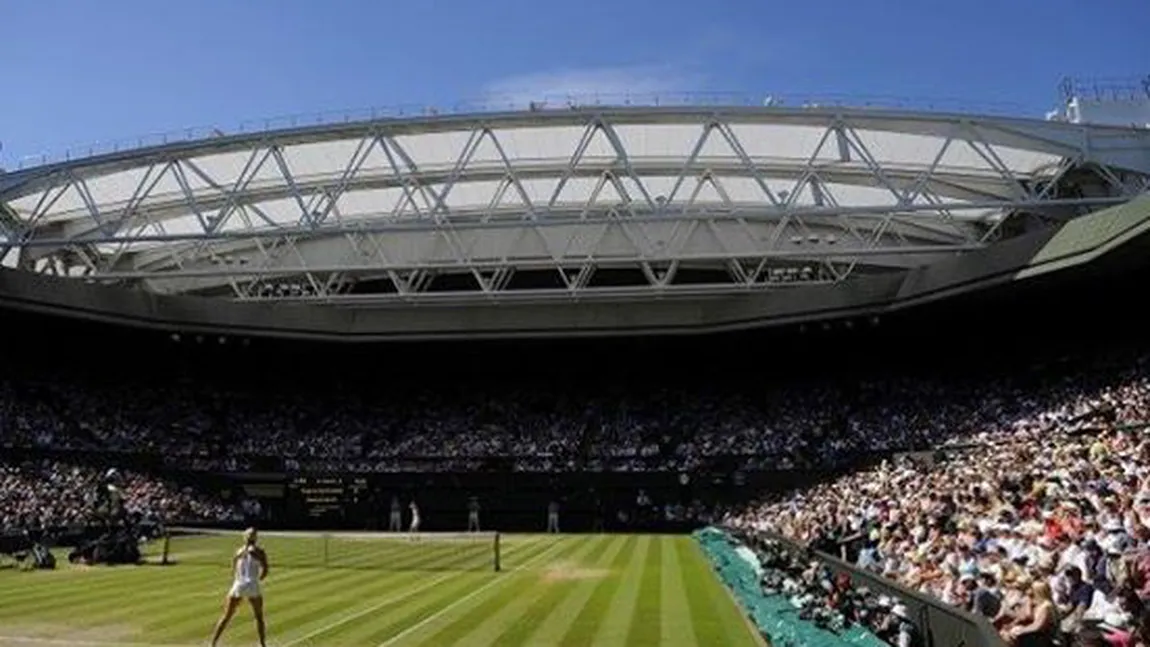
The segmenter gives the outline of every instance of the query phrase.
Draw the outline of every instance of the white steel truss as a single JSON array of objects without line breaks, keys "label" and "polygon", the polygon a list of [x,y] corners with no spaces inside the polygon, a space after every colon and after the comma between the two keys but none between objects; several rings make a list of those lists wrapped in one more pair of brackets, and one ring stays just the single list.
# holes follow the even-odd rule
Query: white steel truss
[{"label": "white steel truss", "polygon": [[373,122],[162,147],[0,175],[0,234],[25,269],[174,293],[225,294],[237,299],[355,300],[575,296],[714,292],[841,281],[855,272],[906,268],[993,244],[1015,213],[1060,220],[1123,201],[1150,188],[1150,134],[1139,131],[1031,121],[865,111],[763,110],[595,110]]}]

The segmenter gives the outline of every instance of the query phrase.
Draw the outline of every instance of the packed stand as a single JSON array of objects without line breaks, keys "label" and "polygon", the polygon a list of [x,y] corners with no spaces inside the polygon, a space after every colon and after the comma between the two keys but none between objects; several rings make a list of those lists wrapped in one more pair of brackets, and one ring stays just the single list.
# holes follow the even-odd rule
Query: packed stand
[{"label": "packed stand", "polygon": [[511,459],[518,470],[555,472],[579,469],[630,471],[699,469],[716,460],[736,460],[740,468],[752,469],[837,460],[855,451],[882,447],[842,436],[813,447],[803,437],[804,429],[821,424],[820,417],[799,409],[820,410],[818,399],[801,399],[799,391],[774,393],[756,404],[746,395],[699,394],[688,389],[655,390],[645,393],[577,393],[526,386],[392,393],[390,399],[352,393],[310,394],[245,392],[228,389],[213,390],[193,385],[86,384],[65,378],[39,381],[0,381],[0,446],[157,454],[172,462],[208,469],[251,467],[262,456],[284,460],[289,468],[321,471],[329,466],[370,472],[481,469],[485,461]]},{"label": "packed stand", "polygon": [[192,490],[142,473],[113,471],[46,460],[19,463],[0,461],[0,530],[9,531],[16,529],[49,529],[82,526],[103,522],[107,517],[109,493],[128,517],[138,522],[161,522],[198,521],[226,522],[243,519],[243,510]]},{"label": "packed stand", "polygon": [[[491,461],[510,461],[516,470],[558,472],[578,469],[624,471],[666,470],[690,472],[720,465],[723,471],[837,466],[871,452],[930,448],[947,441],[965,442],[976,434],[1007,435],[1021,433],[1006,423],[1071,402],[1059,415],[1070,416],[1091,403],[1082,396],[1115,385],[1109,365],[1104,362],[1080,368],[1068,382],[1065,366],[1015,378],[942,380],[912,377],[795,383],[686,385],[674,389],[643,385],[561,386],[495,383],[421,389],[390,388],[381,393],[368,387],[338,384],[304,393],[292,388],[213,386],[192,382],[86,381],[71,374],[0,379],[0,446],[143,453],[160,456],[170,463],[205,469],[250,469],[272,459],[275,468],[321,471],[332,468],[369,472],[483,469]],[[1150,410],[1125,406],[1120,414],[1129,420],[1150,417]]]},{"label": "packed stand", "polygon": [[953,447],[935,457],[886,461],[880,466],[730,514],[725,521],[736,527],[776,532],[840,556],[943,601],[983,615],[1013,644],[1048,645],[1060,637],[1101,635],[1113,644],[1150,644],[1150,618],[1145,609],[1150,593],[1150,435],[1135,422],[1150,420],[1150,381],[1145,374],[1145,357],[1114,368],[1107,374],[1067,380],[1039,395],[1008,391],[988,400],[964,431],[965,448]]}]

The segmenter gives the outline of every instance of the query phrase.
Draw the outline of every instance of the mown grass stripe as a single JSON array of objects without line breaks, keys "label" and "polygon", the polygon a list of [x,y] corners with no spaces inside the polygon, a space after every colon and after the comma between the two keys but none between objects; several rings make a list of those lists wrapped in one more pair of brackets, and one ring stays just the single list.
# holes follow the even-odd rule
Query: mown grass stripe
[{"label": "mown grass stripe", "polygon": [[627,565],[634,560],[635,551],[640,542],[639,536],[627,536],[623,547],[618,554],[611,574],[597,585],[590,598],[560,640],[562,647],[575,647],[593,644],[594,637],[597,633],[620,584],[625,578]]},{"label": "mown grass stripe", "polygon": [[[60,562],[56,570],[0,570],[0,578],[11,576],[17,578],[22,582],[33,584],[74,581],[81,579],[94,580],[104,580],[111,579],[122,580],[135,578],[142,579],[149,579],[154,577],[158,571],[164,571],[162,567],[151,565],[143,565],[138,567],[82,566]],[[9,597],[21,597],[16,590],[7,588],[0,591],[0,598]]]},{"label": "mown grass stripe", "polygon": [[710,571],[709,564],[703,563],[701,569],[695,553],[695,547],[691,544],[683,544],[678,547],[682,572],[686,585],[686,590],[694,628],[698,639],[720,640],[725,639],[726,634],[720,614],[716,612],[714,596],[705,584],[704,580],[715,576]]},{"label": "mown grass stripe", "polygon": [[628,543],[628,538],[624,536],[614,536],[602,542],[603,552],[589,564],[592,568],[601,572],[600,576],[577,582],[561,602],[550,611],[547,617],[542,620],[531,635],[523,637],[519,642],[509,641],[507,646],[532,647],[539,645],[557,645],[568,632],[603,580],[616,575],[624,566],[619,558],[623,549]]},{"label": "mown grass stripe", "polygon": [[[46,614],[62,613],[72,617],[83,615],[79,610],[100,608],[107,604],[124,605],[125,594],[129,600],[143,591],[157,591],[156,578],[163,577],[164,573],[153,569],[151,579],[137,578],[107,578],[97,583],[80,585],[73,580],[66,582],[54,582],[41,591],[29,592],[26,596],[7,601],[3,606],[2,615],[21,617],[34,611]],[[209,574],[195,574],[190,580],[197,584],[209,582]],[[128,573],[135,567],[118,567]]]},{"label": "mown grass stripe", "polygon": [[149,642],[126,642],[122,640],[89,640],[72,638],[64,639],[57,639],[28,636],[0,635],[0,645],[7,647],[28,647],[35,645],[66,647],[199,647],[199,643],[183,643],[169,644]]},{"label": "mown grass stripe", "polygon": [[[50,599],[54,606],[68,608],[77,613],[80,607],[93,614],[106,609],[120,606],[117,595],[96,595],[103,586],[110,586],[115,593],[126,579],[146,579],[150,581],[140,584],[142,589],[150,590],[155,588],[154,581],[158,574],[152,567],[97,567],[89,568],[65,566],[68,570],[53,572],[48,575],[54,579],[71,579],[68,575],[87,578],[83,586],[63,585],[48,587],[36,593],[19,595],[12,604],[3,604],[4,611],[16,611],[38,604],[44,599]],[[217,555],[195,571],[193,577],[196,581],[185,579],[181,586],[167,591],[166,596],[191,588],[198,589],[205,588],[213,573],[219,571],[221,580],[230,577],[227,557],[235,547],[234,537],[220,537],[188,539],[183,545],[186,550],[196,549],[205,554]],[[188,566],[171,566],[163,569],[165,578],[173,574],[172,568],[188,569]],[[222,597],[227,588],[223,586],[218,595]],[[188,571],[181,571],[180,575],[186,575]],[[116,615],[112,612],[104,615]],[[27,575],[39,574],[34,572]]]},{"label": "mown grass stripe", "polygon": [[628,564],[623,576],[617,583],[615,593],[606,611],[594,640],[594,645],[625,645],[629,634],[637,605],[642,579],[642,574],[645,568],[648,555],[653,539],[648,536],[640,536],[633,558]]},{"label": "mown grass stripe", "polygon": [[542,553],[521,564],[514,573],[515,577],[494,578],[459,598],[451,601],[430,615],[407,627],[398,633],[391,636],[377,647],[390,647],[429,626],[443,622],[443,619],[476,599],[482,600],[484,595],[491,595],[486,591],[497,591],[501,587],[505,587],[508,583],[521,581],[522,577],[529,574],[542,563],[555,558],[555,548],[564,547],[560,554],[565,554],[571,550],[569,542],[552,540],[552,546]]},{"label": "mown grass stripe", "polygon": [[[450,647],[453,643],[470,647],[544,647],[558,645],[658,644],[675,647],[698,644],[743,647],[763,644],[746,627],[745,618],[692,539],[617,535],[584,536],[512,535],[501,539],[507,573],[477,572],[479,551],[457,550],[447,545],[396,545],[397,540],[349,542],[327,568],[288,567],[273,554],[273,573],[266,586],[270,644],[282,647],[392,647]],[[231,537],[203,542],[185,544],[183,555],[203,559],[204,565],[183,564],[171,567],[63,568],[56,572],[22,572],[0,569],[0,643],[26,636],[63,644],[106,646],[203,645],[219,612],[221,599],[232,577],[218,555],[229,555],[235,543]],[[250,644],[256,635],[245,606],[225,636],[225,644]],[[296,563],[314,559],[315,538],[302,538],[303,544],[279,543]],[[573,574],[566,580],[560,567]]]},{"label": "mown grass stripe", "polygon": [[[368,615],[357,617],[347,622],[341,622],[297,643],[301,645],[327,646],[334,645],[376,645],[378,641],[397,633],[429,616],[479,586],[495,575],[467,574],[444,580],[432,586],[408,587],[407,591],[396,591],[388,603],[375,609]],[[284,645],[293,645],[292,641]]]},{"label": "mown grass stripe", "polygon": [[[451,644],[495,614],[503,606],[518,596],[522,596],[523,590],[520,585],[530,577],[536,576],[536,571],[530,568],[518,568],[505,575],[501,583],[491,588],[501,587],[491,594],[475,597],[463,604],[452,609],[450,614],[435,624],[422,628],[417,632],[411,632],[412,643],[442,646]],[[550,539],[552,548],[546,555],[546,564],[562,558],[579,548],[582,544],[576,539]],[[536,566],[532,563],[526,566]]]},{"label": "mown grass stripe", "polygon": [[[358,590],[365,585],[378,585],[403,586],[418,579],[420,575],[411,573],[379,573],[368,571],[318,572],[310,571],[281,585],[285,578],[296,571],[283,571],[269,577],[265,598],[265,612],[269,627],[279,635],[314,622],[321,622],[333,613],[343,608],[346,592]],[[219,612],[224,594],[222,590],[218,598],[206,600],[200,605],[183,613],[176,612],[147,622],[146,631],[159,637],[177,637],[203,630],[204,625],[210,628]],[[228,634],[247,635],[251,622],[250,612],[245,606],[233,621],[234,628]],[[205,624],[205,612],[209,616]]]},{"label": "mown grass stripe", "polygon": [[[309,641],[330,631],[337,631],[339,627],[351,623],[358,622],[360,618],[369,614],[382,614],[385,607],[390,607],[401,602],[405,597],[429,588],[443,585],[450,582],[453,578],[451,573],[433,578],[423,578],[406,591],[392,592],[384,596],[382,601],[377,601],[354,610],[350,613],[341,614],[335,617],[324,617],[322,626],[310,627],[308,633],[299,633],[296,638],[287,641],[285,647],[301,642]],[[525,553],[533,554],[544,547],[525,541],[513,550],[509,550],[513,563],[516,557]],[[465,573],[465,575],[477,575],[477,573]],[[485,577],[493,577],[484,573]]]},{"label": "mown grass stripe", "polygon": [[[309,576],[303,580],[293,579],[286,587],[278,587],[278,581],[300,570],[282,568],[269,578],[266,601],[266,612],[270,631],[275,635],[298,632],[304,626],[325,624],[332,615],[346,609],[347,599],[368,600],[394,594],[396,589],[402,589],[426,580],[426,573],[409,570],[394,572],[390,571],[337,569],[307,570]],[[221,589],[218,599],[214,595],[208,607],[185,608],[183,612],[172,612],[156,618],[148,629],[149,635],[178,636],[204,632],[205,616],[208,629],[215,620],[223,593]],[[227,635],[240,639],[255,636],[254,625],[250,619],[250,614],[244,607],[234,621]]]},{"label": "mown grass stripe", "polygon": [[[260,542],[272,557],[273,566],[285,568],[300,568],[311,567],[359,569],[368,568],[399,570],[438,560],[483,562],[489,559],[493,552],[487,538],[463,541],[456,539],[440,540],[433,536],[411,537],[404,535],[377,535],[353,539],[337,535],[289,536],[265,534]],[[180,565],[209,565],[220,564],[226,567],[237,544],[234,536],[228,535],[206,537],[187,536],[173,538],[170,556]]]},{"label": "mown grass stripe", "polygon": [[[418,586],[429,581],[426,573],[407,570],[396,573],[365,570],[363,579],[358,578],[354,581],[344,580],[341,590],[331,590],[332,595],[328,595],[326,590],[305,591],[303,600],[292,607],[293,630],[304,626],[313,625],[317,627],[330,622],[331,614],[346,611],[346,600],[350,599],[373,602],[395,596],[395,591],[404,589],[410,585]],[[453,573],[446,572],[441,575],[431,578],[447,580],[453,578]],[[287,600],[278,600],[271,598],[272,603],[286,606]],[[335,583],[339,587],[339,579]],[[374,589],[381,589],[377,593]]]},{"label": "mown grass stripe", "polygon": [[461,647],[489,647],[493,645],[506,645],[518,636],[527,635],[536,629],[539,621],[574,587],[574,581],[561,579],[567,574],[580,571],[595,554],[603,552],[600,548],[608,543],[604,536],[580,537],[576,550],[543,566],[541,570],[533,574],[534,581],[529,582],[534,595],[525,595],[518,589],[510,591],[515,597],[469,633],[457,639],[456,644]]},{"label": "mown grass stripe", "polygon": [[625,645],[659,645],[661,633],[661,587],[663,567],[662,555],[665,537],[653,537],[642,570],[636,605],[630,619],[630,629]]},{"label": "mown grass stripe", "polygon": [[[116,597],[106,598],[107,602],[98,607],[89,606],[83,610],[89,615],[99,616],[101,626],[120,626],[125,619],[144,618],[150,620],[144,628],[150,637],[186,635],[190,632],[204,631],[203,626],[210,627],[218,613],[220,603],[231,581],[229,571],[206,567],[209,573],[218,575],[219,579],[206,587],[185,585],[174,593],[152,599],[145,603],[116,609],[110,607],[119,604]],[[333,592],[352,587],[360,580],[379,580],[379,573],[370,571],[341,571],[337,568],[315,571],[304,569],[276,568],[273,564],[273,575],[269,580],[267,591],[271,597],[267,606],[269,623],[275,623],[277,606],[292,609],[291,620],[293,625],[306,620],[306,616],[296,612],[307,604],[296,604],[296,597],[301,603],[316,595]],[[420,574],[403,572],[384,574],[383,579],[393,581],[399,578],[417,579]],[[433,556],[423,561],[430,563],[439,560],[440,556]],[[319,608],[318,612],[325,617],[331,609]],[[278,582],[293,582],[281,588]],[[301,576],[306,581],[296,582]],[[183,566],[184,570],[196,567]],[[243,622],[237,617],[237,624]]]},{"label": "mown grass stripe", "polygon": [[[157,578],[163,577],[167,569],[153,566],[104,566],[88,567],[67,565],[56,571],[34,571],[15,574],[25,586],[15,588],[0,592],[0,601],[10,597],[17,601],[32,600],[38,596],[49,595],[48,590],[60,592],[81,592],[85,589],[97,588],[104,585],[114,585],[129,582],[136,582],[142,586],[146,584],[154,584]],[[83,581],[83,587],[76,586]],[[36,589],[29,592],[28,588]]]},{"label": "mown grass stripe", "polygon": [[679,557],[691,610],[692,621],[699,642],[705,644],[721,644],[733,647],[759,645],[759,637],[750,630],[742,610],[736,605],[725,587],[713,570],[708,560],[696,542],[691,541],[680,545]]},{"label": "mown grass stripe", "polygon": [[699,640],[695,634],[690,606],[686,593],[687,585],[679,556],[681,544],[692,541],[694,539],[682,537],[666,538],[662,555],[661,608],[660,623],[661,635],[665,637],[674,637],[681,642],[688,640],[693,644],[698,644]]},{"label": "mown grass stripe", "polygon": [[[326,618],[323,626],[317,627],[306,633],[290,639],[283,643],[283,647],[289,647],[296,644],[305,644],[319,636],[333,632],[369,614],[381,613],[384,608],[403,603],[403,599],[432,589],[436,587],[447,586],[455,579],[466,581],[472,580],[459,574],[449,574],[429,579],[425,578],[412,588],[334,618]],[[510,555],[512,563],[524,554],[533,555],[547,548],[537,543],[528,543],[522,545]],[[484,577],[497,577],[493,573]]]},{"label": "mown grass stripe", "polygon": [[545,592],[540,596],[536,597],[529,607],[521,613],[518,620],[505,628],[491,643],[503,647],[515,645],[524,645],[532,636],[538,632],[563,601],[568,599],[576,589],[588,579],[599,577],[598,570],[594,568],[600,561],[614,542],[606,536],[597,536],[586,540],[589,545],[587,553],[580,556],[574,566],[576,570],[566,575],[560,573],[550,582],[543,581]]},{"label": "mown grass stripe", "polygon": [[[157,639],[158,632],[148,627],[149,623],[159,624],[165,634],[179,636],[184,634],[171,632],[169,627],[179,622],[204,631],[204,627],[209,628],[218,614],[229,581],[222,586],[213,581],[212,595],[205,595],[205,588],[188,586],[177,579],[174,585],[166,587],[162,594],[153,595],[129,605],[123,603],[124,597],[109,600],[99,605],[87,605],[77,610],[93,618],[95,627],[135,627],[135,636],[152,640]],[[292,577],[307,580],[308,574],[302,573]]]},{"label": "mown grass stripe", "polygon": [[[111,578],[93,582],[79,582],[74,580],[64,583],[42,581],[38,583],[22,582],[12,587],[13,590],[24,590],[25,596],[12,596],[0,601],[0,617],[9,616],[20,616],[30,613],[40,614],[64,611],[79,604],[103,599],[112,592],[133,586],[133,582]],[[138,584],[140,589],[155,584],[140,580]]]}]

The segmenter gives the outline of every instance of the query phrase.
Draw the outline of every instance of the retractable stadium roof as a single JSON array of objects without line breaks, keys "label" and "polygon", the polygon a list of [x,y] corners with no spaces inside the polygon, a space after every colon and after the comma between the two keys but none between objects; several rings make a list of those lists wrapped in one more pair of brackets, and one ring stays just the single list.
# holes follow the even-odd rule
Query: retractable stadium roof
[{"label": "retractable stadium roof", "polygon": [[29,271],[170,295],[203,295],[235,301],[300,301],[333,304],[403,302],[635,298],[684,294],[723,294],[849,281],[853,275],[906,270],[989,247],[1025,229],[1050,225],[1118,203],[1147,190],[1150,173],[1150,131],[1027,119],[834,107],[533,107],[523,111],[376,119],[200,138],[42,164],[0,175],[0,216],[6,264]]}]

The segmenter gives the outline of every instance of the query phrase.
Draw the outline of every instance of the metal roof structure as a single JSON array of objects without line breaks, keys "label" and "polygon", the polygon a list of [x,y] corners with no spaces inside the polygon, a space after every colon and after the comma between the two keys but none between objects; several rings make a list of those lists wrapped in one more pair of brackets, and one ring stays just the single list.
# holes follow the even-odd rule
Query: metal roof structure
[{"label": "metal roof structure", "polygon": [[853,274],[899,271],[985,248],[1024,229],[1045,226],[1126,201],[1150,189],[1150,130],[1013,118],[834,107],[570,107],[547,109],[380,119],[198,139],[39,165],[0,175],[0,231],[6,264],[35,272],[174,295],[202,295],[241,301],[296,301],[337,304],[455,302],[719,294],[848,281]]}]

